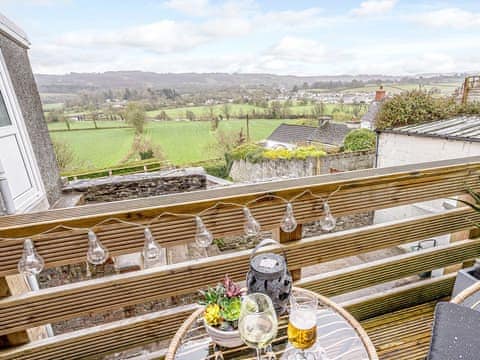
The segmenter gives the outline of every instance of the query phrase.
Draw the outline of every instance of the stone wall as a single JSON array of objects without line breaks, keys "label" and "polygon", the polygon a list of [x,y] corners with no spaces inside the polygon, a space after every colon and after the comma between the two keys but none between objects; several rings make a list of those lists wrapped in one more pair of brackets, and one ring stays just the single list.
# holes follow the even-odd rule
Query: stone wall
[{"label": "stone wall", "polygon": [[52,206],[60,196],[61,192],[61,182],[52,143],[44,117],[40,98],[35,80],[32,71],[28,55],[28,49],[4,35],[0,34],[0,47],[20,106],[27,130],[39,168],[49,202]]},{"label": "stone wall", "polygon": [[75,192],[83,194],[83,201],[86,203],[95,203],[116,201],[161,195],[207,189],[207,178],[203,168],[190,168],[180,170],[156,172],[137,174],[117,176],[95,179],[74,181],[64,188],[64,192]]},{"label": "stone wall", "polygon": [[257,163],[253,163],[243,160],[236,160],[233,164],[230,173],[230,177],[237,182],[252,182],[275,178],[290,177],[301,177],[355,170],[373,168],[375,164],[375,151],[360,151],[362,152],[342,153],[329,155],[319,158],[309,158],[305,160],[285,160],[281,159],[273,160],[267,160]]}]

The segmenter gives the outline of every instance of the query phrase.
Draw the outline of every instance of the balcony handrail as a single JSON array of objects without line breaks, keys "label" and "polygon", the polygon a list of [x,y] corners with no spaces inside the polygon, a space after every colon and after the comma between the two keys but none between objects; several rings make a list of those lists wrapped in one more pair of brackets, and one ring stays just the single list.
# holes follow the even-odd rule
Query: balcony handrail
[{"label": "balcony handrail", "polygon": [[[0,277],[17,273],[16,266],[21,254],[22,237],[60,225],[75,226],[91,226],[106,217],[115,217],[142,223],[165,211],[190,214],[198,212],[220,201],[243,204],[259,196],[270,194],[290,198],[308,189],[325,196],[341,186],[341,190],[329,201],[334,215],[350,214],[464,194],[467,186],[479,190],[480,156],[420,164],[242,186],[129,201],[0,218],[0,237],[20,239],[0,239]],[[0,335],[6,335],[43,324],[194,292],[207,285],[213,285],[227,273],[237,280],[244,278],[248,265],[249,250],[237,252],[75,283],[0,299]],[[473,228],[472,222],[480,221],[480,215],[469,208],[459,208],[438,213],[385,223],[287,242],[283,245],[294,273],[303,267]],[[330,296],[473,259],[480,254],[480,240],[465,240],[450,245],[399,256],[327,274],[297,280],[297,284]],[[98,349],[107,353],[133,345],[136,337],[138,343],[154,341],[153,325],[165,340],[187,314],[175,317],[173,310],[132,320],[139,326],[136,330],[123,321],[96,329],[101,336],[96,339],[92,329],[29,344],[0,353],[0,359],[27,359],[33,350],[47,359],[76,351],[86,356],[91,356],[91,350],[84,348],[87,340],[98,342]],[[47,266],[84,262],[87,245],[85,234],[77,231],[59,230],[40,236],[35,242],[37,249],[45,259]],[[113,256],[140,251],[143,245],[143,233],[137,228],[129,230],[128,225],[111,223],[100,226],[97,233]],[[151,227],[158,241],[166,247],[193,241],[195,227],[191,219],[167,218]],[[216,237],[243,232],[244,219],[241,209],[225,206],[205,215],[204,221]],[[411,302],[445,296],[453,284],[450,276],[437,281],[426,281],[428,293],[422,293],[421,283],[410,286],[408,291],[415,295],[409,300],[402,291],[395,291],[389,306],[397,307]],[[267,199],[250,208],[264,229],[277,229],[286,206],[276,199]],[[306,196],[295,203],[295,214],[300,225],[323,215],[318,199]],[[372,297],[365,305],[359,299],[350,310],[362,318],[384,310]],[[115,329],[125,332],[125,338],[115,338]],[[266,250],[280,251],[276,246]]]}]

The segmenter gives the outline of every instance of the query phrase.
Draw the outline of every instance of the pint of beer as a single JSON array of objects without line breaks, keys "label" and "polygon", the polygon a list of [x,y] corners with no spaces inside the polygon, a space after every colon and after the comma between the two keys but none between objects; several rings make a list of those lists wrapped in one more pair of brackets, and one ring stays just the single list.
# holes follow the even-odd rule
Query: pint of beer
[{"label": "pint of beer", "polygon": [[290,342],[295,348],[304,350],[310,348],[315,344],[316,340],[317,327],[316,320],[316,312],[307,310],[299,310],[292,312],[289,319],[288,330],[288,338]]},{"label": "pint of beer", "polygon": [[290,360],[293,359],[297,360],[304,359],[317,359],[314,353],[308,353],[304,351],[311,348],[315,345],[317,338],[317,311],[318,301],[316,296],[312,293],[304,290],[294,289],[290,297],[290,310],[288,328],[287,332],[289,341],[293,347],[293,348],[286,352],[286,359]]}]

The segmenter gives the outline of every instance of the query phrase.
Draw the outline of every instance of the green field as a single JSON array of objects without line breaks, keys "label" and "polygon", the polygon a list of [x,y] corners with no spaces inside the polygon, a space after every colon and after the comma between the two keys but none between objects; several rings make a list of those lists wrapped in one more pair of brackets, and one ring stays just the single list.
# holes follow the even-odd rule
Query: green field
[{"label": "green field", "polygon": [[[194,113],[196,117],[203,117],[208,118],[210,113],[210,109],[212,109],[215,115],[225,117],[224,110],[225,105],[219,104],[220,105],[205,106],[198,106],[182,107],[171,109],[162,109],[150,111],[147,112],[147,118],[154,118],[163,111],[173,120],[186,118],[186,112],[190,111]],[[258,113],[264,113],[266,109],[265,108],[248,104],[228,104],[230,114],[232,118],[242,115],[250,114],[254,111]],[[299,115],[310,114],[314,106],[313,104],[305,105],[300,105],[294,104],[288,108],[290,113],[293,115]],[[325,115],[331,115],[334,110],[340,106],[337,104],[324,104],[325,108]],[[346,104],[343,105],[344,111],[350,113],[352,109],[352,105]]]},{"label": "green field", "polygon": [[[146,135],[151,138],[153,143],[160,145],[167,159],[178,165],[215,158],[221,155],[210,149],[215,142],[215,135],[210,129],[210,122],[167,121],[169,122],[149,122],[146,128]],[[52,138],[62,140],[69,144],[76,157],[73,168],[96,168],[112,166],[118,164],[130,150],[133,141],[134,129],[126,129],[115,129],[51,132]],[[252,140],[260,140],[265,138],[281,123],[295,123],[299,120],[260,120],[250,120],[250,135]],[[224,131],[239,131],[242,127],[245,131],[245,120],[231,120],[229,121],[221,121],[219,128]],[[49,124],[49,129],[59,129],[60,123]],[[89,122],[78,122],[73,125],[87,126]],[[94,126],[90,122],[90,127]]]},{"label": "green field", "polygon": [[[457,88],[461,86],[461,82],[456,83],[454,82],[450,82],[448,83],[439,83],[423,85],[422,88],[424,90],[429,91],[435,88],[441,91],[439,92],[444,95],[451,95]],[[388,94],[397,94],[405,91],[418,90],[420,85],[416,84],[384,84],[383,86]],[[347,93],[352,93],[363,92],[374,93],[378,89],[378,85],[374,84],[370,84],[365,86],[357,88],[352,88],[346,89],[340,92]]]},{"label": "green field", "polygon": [[[125,122],[117,121],[111,121],[97,121],[97,128],[123,127],[129,127]],[[70,129],[91,129],[95,127],[92,121],[70,121]],[[65,122],[49,122],[48,125],[49,130],[67,130],[67,126]]]}]

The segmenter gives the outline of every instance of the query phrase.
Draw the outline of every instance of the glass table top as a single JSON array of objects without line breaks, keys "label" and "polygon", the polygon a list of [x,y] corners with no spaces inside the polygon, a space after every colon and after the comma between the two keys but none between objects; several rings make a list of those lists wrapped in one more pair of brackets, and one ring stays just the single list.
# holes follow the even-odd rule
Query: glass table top
[{"label": "glass table top", "polygon": [[[317,311],[317,341],[313,348],[325,354],[323,359],[334,360],[366,360],[370,359],[366,348],[358,331],[341,314],[331,307],[320,304]],[[176,351],[174,359],[179,360],[231,359],[255,359],[255,350],[244,346],[233,348],[222,348],[214,344],[204,328],[202,314],[197,312],[196,318],[182,335],[180,344]],[[272,344],[272,353],[276,356],[271,359],[284,359],[284,351],[292,347],[288,342],[287,335],[288,315],[280,317],[277,337]]]}]

